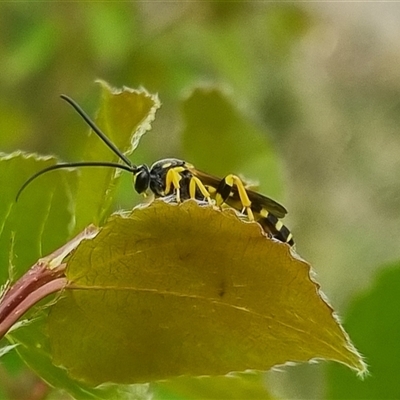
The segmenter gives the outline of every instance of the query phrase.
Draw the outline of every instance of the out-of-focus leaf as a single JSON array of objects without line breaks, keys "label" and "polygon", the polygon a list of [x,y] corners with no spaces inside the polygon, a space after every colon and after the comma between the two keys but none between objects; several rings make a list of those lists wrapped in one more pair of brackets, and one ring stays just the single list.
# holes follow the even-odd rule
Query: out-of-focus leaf
[{"label": "out-of-focus leaf", "polygon": [[398,365],[400,358],[400,315],[399,311],[400,297],[400,263],[398,262],[386,269],[378,276],[372,288],[353,302],[345,319],[347,328],[358,345],[365,354],[370,371],[370,375],[363,381],[357,379],[342,368],[335,366],[329,367],[328,382],[328,399],[398,399],[400,394],[400,383],[398,371]]},{"label": "out-of-focus leaf", "polygon": [[[125,2],[117,3],[111,8],[108,3],[97,2],[91,4],[91,7],[84,8],[84,15],[86,19],[89,39],[93,49],[93,57],[99,62],[105,62],[114,65],[120,65],[121,62],[127,62],[123,58],[132,48],[138,38],[134,36],[132,31],[134,20],[126,18],[127,11]],[[111,25],[114,29],[108,29]]]},{"label": "out-of-focus leaf", "polygon": [[9,277],[8,268],[11,260],[15,277],[19,276],[41,257],[61,246],[67,239],[72,218],[71,211],[71,188],[75,183],[76,176],[74,172],[64,170],[45,175],[31,183],[21,195],[17,203],[16,196],[18,191],[26,180],[36,172],[55,163],[56,159],[49,157],[40,157],[36,155],[29,155],[18,152],[10,155],[2,155],[0,159],[0,186],[1,190],[0,203],[0,284],[4,284]]},{"label": "out-of-focus leaf", "polygon": [[4,79],[3,76],[7,77],[8,81],[1,83],[9,85],[14,82],[14,84],[38,72],[46,67],[48,62],[54,54],[54,51],[57,49],[59,37],[57,33],[58,27],[56,23],[48,18],[34,23],[26,24],[26,30],[19,34],[24,36],[24,40],[20,40],[14,44],[15,47],[7,56],[3,55],[3,60],[2,65],[3,73],[0,80]]},{"label": "out-of-focus leaf", "polygon": [[177,379],[152,384],[152,399],[156,400],[179,399],[185,400],[206,399],[223,399],[228,398],[232,400],[241,400],[245,399],[250,400],[254,399],[261,400],[268,400],[273,398],[267,390],[264,374],[260,373],[248,373],[244,374],[232,374],[228,376],[220,376],[214,377],[206,376],[195,378],[181,377]]},{"label": "out-of-focus leaf", "polygon": [[93,240],[82,242],[68,263],[67,276],[71,283],[63,298],[54,305],[49,316],[49,334],[54,363],[66,369],[71,377],[95,385],[105,382],[139,383],[181,376],[222,375],[232,371],[243,371],[247,369],[265,370],[288,361],[306,361],[316,358],[339,361],[360,372],[366,368],[333,314],[332,309],[319,294],[319,286],[310,279],[310,266],[292,254],[289,246],[266,238],[258,224],[239,220],[232,210],[217,210],[210,206],[202,207],[192,200],[176,206],[159,200],[146,207],[137,208],[128,216],[114,215]]},{"label": "out-of-focus leaf", "polygon": [[[144,89],[139,91],[128,88],[118,89],[111,88],[105,82],[100,81],[102,92],[101,106],[95,121],[98,126],[110,139],[122,153],[129,154],[135,149],[139,142],[140,138],[150,127],[160,103],[157,96],[148,94]],[[109,211],[115,179],[121,173],[112,168],[82,168],[76,199],[76,231],[80,231],[91,223],[99,224]],[[86,150],[81,158],[85,161],[108,161],[119,162],[119,158],[93,132],[88,138]]]},{"label": "out-of-focus leaf", "polygon": [[[5,101],[0,103],[0,118],[1,146],[2,150],[6,151],[10,148],[10,152],[15,150],[18,146],[21,141],[26,140],[27,135],[29,131],[28,125],[29,127],[28,119],[27,115],[20,109],[13,105]],[[18,132],[18,135],[15,134]]]},{"label": "out-of-focus leaf", "polygon": [[185,128],[183,134],[183,142],[184,152],[190,162],[195,163],[196,167],[222,177],[230,173],[243,174],[245,178],[257,181],[261,190],[269,195],[276,196],[282,192],[281,183],[278,178],[280,170],[278,160],[265,132],[235,107],[230,100],[218,88],[198,88],[192,92],[188,99],[184,102],[183,107]]}]

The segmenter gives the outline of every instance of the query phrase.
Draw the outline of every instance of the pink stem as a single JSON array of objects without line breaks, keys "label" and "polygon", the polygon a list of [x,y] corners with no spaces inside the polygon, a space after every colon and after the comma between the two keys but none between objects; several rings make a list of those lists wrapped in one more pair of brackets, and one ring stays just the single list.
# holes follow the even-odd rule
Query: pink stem
[{"label": "pink stem", "polygon": [[4,336],[17,320],[29,309],[35,304],[42,299],[52,293],[62,290],[67,284],[67,280],[64,276],[63,278],[58,278],[45,284],[30,294],[15,307],[13,311],[6,316],[0,323],[0,339]]}]

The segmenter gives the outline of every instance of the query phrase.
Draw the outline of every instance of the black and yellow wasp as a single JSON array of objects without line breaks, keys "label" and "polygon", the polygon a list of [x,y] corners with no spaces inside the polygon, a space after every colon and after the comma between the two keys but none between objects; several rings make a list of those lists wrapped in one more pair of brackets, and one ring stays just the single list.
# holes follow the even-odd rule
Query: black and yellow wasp
[{"label": "black and yellow wasp", "polygon": [[177,202],[192,199],[209,202],[218,206],[229,206],[247,216],[248,220],[258,222],[269,235],[291,246],[294,244],[292,235],[286,226],[279,219],[287,215],[287,209],[273,200],[254,191],[247,189],[240,178],[235,175],[231,174],[222,179],[213,176],[198,170],[192,165],[184,161],[174,158],[164,159],[156,162],[150,167],[144,164],[137,166],[133,164],[95,124],[76,102],[65,95],[61,95],[61,98],[68,102],[103,141],[125,164],[110,162],[77,162],[57,164],[46,168],[31,176],[20,189],[17,195],[17,201],[22,191],[35,179],[46,172],[58,169],[76,167],[111,167],[128,171],[133,174],[134,188],[139,194],[153,193],[155,197],[163,197],[174,195]]}]

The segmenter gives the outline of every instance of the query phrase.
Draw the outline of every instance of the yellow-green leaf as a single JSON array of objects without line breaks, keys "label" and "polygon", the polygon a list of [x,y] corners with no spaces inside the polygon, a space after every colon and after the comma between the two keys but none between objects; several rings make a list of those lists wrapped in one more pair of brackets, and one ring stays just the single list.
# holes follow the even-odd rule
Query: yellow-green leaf
[{"label": "yellow-green leaf", "polygon": [[[155,112],[161,106],[157,96],[149,94],[146,90],[136,90],[128,88],[118,89],[111,88],[104,81],[100,81],[102,92],[101,106],[95,121],[98,126],[110,139],[122,153],[129,154],[136,148],[142,135],[149,130],[155,117]],[[91,223],[100,223],[105,216],[109,215],[112,196],[112,190],[115,185],[114,181],[120,172],[112,168],[82,168],[76,199],[76,230],[79,231]],[[86,150],[82,157],[82,161],[98,161],[119,162],[119,158],[93,133],[88,137]]]},{"label": "yellow-green leaf", "polygon": [[307,361],[315,358],[339,361],[360,372],[365,370],[364,363],[333,314],[332,309],[319,294],[319,286],[310,279],[310,266],[293,254],[288,245],[266,238],[258,224],[240,220],[232,210],[220,210],[191,201],[178,205],[158,200],[146,207],[135,208],[130,215],[114,215],[93,240],[84,241],[69,261],[67,275],[71,283],[64,296],[52,309],[49,318],[49,333],[54,363],[65,368],[71,377],[95,385],[105,382],[132,383],[152,381],[180,376],[218,375],[250,369],[263,370],[291,361]]},{"label": "yellow-green leaf", "polygon": [[177,399],[192,400],[215,399],[246,400],[270,400],[274,397],[268,392],[266,379],[264,373],[258,373],[250,372],[245,374],[231,374],[227,376],[220,376],[182,377],[167,381],[156,382],[151,385],[152,393],[152,399],[157,400]]},{"label": "yellow-green leaf", "polygon": [[7,265],[12,264],[14,277],[19,276],[41,257],[54,250],[65,242],[69,235],[69,227],[72,220],[71,207],[71,191],[76,181],[76,172],[67,170],[57,171],[33,182],[21,194],[17,203],[16,196],[23,183],[36,172],[57,162],[54,157],[41,157],[36,154],[29,154],[18,152],[7,155],[0,153],[0,284],[4,283],[8,277]]}]

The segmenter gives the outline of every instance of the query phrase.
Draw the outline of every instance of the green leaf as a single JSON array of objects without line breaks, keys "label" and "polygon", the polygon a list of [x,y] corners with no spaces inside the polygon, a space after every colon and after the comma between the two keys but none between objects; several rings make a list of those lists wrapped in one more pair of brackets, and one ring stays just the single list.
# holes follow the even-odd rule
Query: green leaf
[{"label": "green leaf", "polygon": [[[71,192],[76,184],[76,171],[62,170],[47,174],[31,183],[21,194],[17,204],[15,200],[18,191],[26,180],[36,172],[57,162],[54,157],[40,157],[36,155],[17,152],[10,155],[2,155],[0,159],[0,185],[1,189],[0,204],[0,284],[4,285],[11,277],[17,278],[27,271],[30,266],[40,258],[63,245],[69,237],[72,218]],[[7,338],[30,367],[50,383],[62,387],[66,386],[71,393],[77,394],[83,390],[67,377],[65,371],[55,368],[51,361],[50,352],[46,350],[46,336],[42,328],[44,319],[43,315],[33,323],[25,325],[8,334]],[[60,386],[60,376],[64,382]],[[11,266],[7,269],[10,262]],[[11,347],[2,347],[6,349]]]},{"label": "green leaf", "polygon": [[232,400],[249,400],[253,399],[260,400],[268,400],[274,398],[268,393],[264,374],[260,373],[248,373],[244,374],[232,374],[228,376],[219,376],[215,377],[205,376],[194,378],[182,377],[173,380],[155,383],[151,385],[152,393],[152,399],[157,400],[172,399],[176,400],[215,399],[223,399],[228,398]]},{"label": "green leaf", "polygon": [[0,208],[0,284],[4,284],[10,276],[6,266],[12,266],[12,272],[17,278],[40,258],[60,246],[67,240],[72,219],[71,210],[71,189],[75,183],[76,176],[74,172],[64,170],[55,172],[33,182],[22,193],[17,204],[16,197],[18,191],[26,180],[36,172],[56,162],[54,158],[16,152],[10,155],[1,155],[0,160],[0,185],[1,189]]},{"label": "green leaf", "polygon": [[277,156],[268,138],[267,133],[234,105],[233,100],[216,88],[196,88],[183,104],[183,108],[185,128],[183,134],[183,145],[185,157],[198,168],[219,176],[224,177],[230,173],[243,174],[248,180],[261,179],[257,183],[261,190],[269,195],[277,196],[282,193],[281,182],[278,178],[280,174],[280,167]]},{"label": "green leaf", "polygon": [[11,333],[8,337],[12,341],[20,344],[17,349],[18,353],[22,358],[40,377],[53,386],[59,389],[63,389],[67,391],[77,399],[87,399],[94,398],[105,399],[126,398],[118,395],[118,387],[99,388],[98,389],[87,386],[81,382],[77,382],[69,377],[64,369],[55,367],[52,361],[47,334],[47,314],[42,312],[31,321],[30,325]]},{"label": "green leaf", "polygon": [[18,345],[19,344],[15,344],[6,346],[0,348],[0,358],[1,358],[8,353],[15,349]]},{"label": "green leaf", "polygon": [[[101,106],[95,121],[98,126],[110,139],[122,153],[129,154],[136,148],[142,135],[150,128],[156,112],[160,105],[157,96],[151,95],[144,90],[134,90],[129,88],[117,89],[110,88],[104,81],[99,81],[102,89],[102,95]],[[112,168],[82,168],[76,198],[76,231],[78,232],[91,223],[99,224],[110,212],[110,208],[115,181],[120,172]],[[119,162],[119,158],[92,132],[87,141],[87,146],[82,158],[83,161],[106,161]]]},{"label": "green leaf", "polygon": [[231,208],[222,211],[211,206],[199,206],[194,200],[177,205],[158,200],[145,207],[136,208],[130,215],[114,215],[94,239],[82,242],[68,263],[67,278],[71,281],[63,297],[51,309],[48,329],[54,363],[66,369],[71,377],[94,386],[104,382],[139,383],[181,376],[220,375],[249,369],[267,370],[273,366],[291,361],[307,361],[315,358],[339,361],[360,372],[366,370],[363,362],[334,316],[331,308],[319,294],[319,286],[310,279],[310,266],[293,254],[288,245],[266,238],[258,224],[240,220]]},{"label": "green leaf", "polygon": [[328,399],[392,399],[399,398],[400,384],[397,373],[400,356],[400,315],[399,311],[400,297],[400,263],[397,262],[380,273],[377,277],[372,287],[352,303],[345,319],[347,328],[358,345],[362,350],[370,367],[370,375],[363,381],[357,379],[342,368],[330,366],[328,377]]}]

